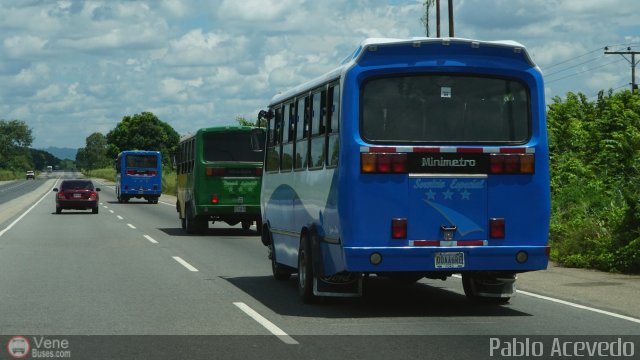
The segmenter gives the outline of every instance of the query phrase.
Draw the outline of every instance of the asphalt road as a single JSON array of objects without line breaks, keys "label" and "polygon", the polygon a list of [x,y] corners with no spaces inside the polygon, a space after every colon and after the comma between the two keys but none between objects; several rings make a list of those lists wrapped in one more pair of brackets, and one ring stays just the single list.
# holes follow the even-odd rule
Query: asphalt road
[{"label": "asphalt road", "polygon": [[[181,230],[172,197],[164,197],[159,204],[132,201],[126,205],[117,203],[113,188],[106,184],[100,185],[100,213],[94,215],[89,211],[66,211],[56,216],[52,189],[57,179],[31,181],[41,186],[18,198],[0,203],[1,208],[14,210],[11,216],[0,217],[0,331],[8,339],[13,335],[27,334],[69,339],[71,355],[95,358],[214,358],[309,359],[313,358],[414,359],[441,358],[456,359],[507,358],[500,352],[511,338],[517,344],[533,336],[548,343],[559,337],[575,341],[616,340],[635,342],[635,357],[640,353],[640,321],[633,314],[637,301],[628,300],[630,311],[619,311],[613,307],[604,309],[582,297],[585,302],[576,304],[573,299],[532,296],[528,293],[553,294],[553,288],[537,288],[533,280],[528,281],[527,291],[519,294],[506,306],[472,304],[464,297],[460,279],[422,280],[413,286],[403,287],[373,277],[366,285],[365,296],[358,299],[328,299],[312,306],[298,301],[295,278],[282,282],[273,280],[266,250],[255,232],[216,223],[205,236],[188,236]],[[498,337],[503,340],[490,357]],[[26,336],[35,348],[37,338]],[[151,337],[134,337],[121,335],[156,335]],[[77,176],[70,174],[55,174],[61,177]]]}]

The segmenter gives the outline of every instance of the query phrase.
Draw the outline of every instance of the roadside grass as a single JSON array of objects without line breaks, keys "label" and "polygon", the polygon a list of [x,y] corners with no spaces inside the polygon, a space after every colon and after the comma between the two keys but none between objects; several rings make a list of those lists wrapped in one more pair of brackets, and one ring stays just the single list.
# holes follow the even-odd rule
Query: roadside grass
[{"label": "roadside grass", "polygon": [[[162,194],[172,195],[176,195],[176,175],[175,171],[164,168],[162,174]],[[102,168],[100,169],[86,170],[82,170],[82,172],[85,176],[90,177],[103,179],[109,181],[115,182],[115,170],[112,168]]]},{"label": "roadside grass", "polygon": [[0,181],[15,180],[20,179],[24,176],[24,172],[18,172],[10,170],[6,170],[0,169]]}]

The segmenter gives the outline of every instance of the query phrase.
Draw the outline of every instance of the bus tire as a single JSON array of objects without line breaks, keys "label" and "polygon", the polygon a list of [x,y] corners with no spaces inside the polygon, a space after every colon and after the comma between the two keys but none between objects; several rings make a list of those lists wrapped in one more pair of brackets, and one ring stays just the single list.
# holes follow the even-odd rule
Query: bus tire
[{"label": "bus tire", "polygon": [[277,263],[276,258],[275,252],[273,248],[273,243],[269,247],[269,256],[271,260],[272,273],[275,280],[282,281],[287,280],[291,277],[292,271],[287,267],[281,264]]},{"label": "bus tire", "polygon": [[250,228],[252,224],[252,222],[250,221],[242,221],[241,224],[243,230],[248,231]]},{"label": "bus tire", "polygon": [[258,235],[262,235],[262,230],[263,232],[262,226],[263,228],[262,220],[261,218],[257,218],[255,221],[256,225],[256,231]]},{"label": "bus tire", "polygon": [[510,301],[511,297],[502,297],[484,296],[478,293],[478,289],[479,281],[483,281],[476,278],[472,275],[462,273],[462,279],[463,289],[465,294],[467,298],[473,302],[480,303],[501,305],[506,304]]},{"label": "bus tire", "polygon": [[185,214],[185,226],[184,228],[188,234],[196,234],[202,232],[201,228],[198,223],[197,219],[193,216],[192,212],[191,207],[190,205],[186,205]]},{"label": "bus tire", "polygon": [[314,277],[311,246],[309,239],[306,234],[301,237],[299,253],[298,254],[298,291],[300,299],[305,303],[312,303],[317,299],[313,293],[313,281]]}]

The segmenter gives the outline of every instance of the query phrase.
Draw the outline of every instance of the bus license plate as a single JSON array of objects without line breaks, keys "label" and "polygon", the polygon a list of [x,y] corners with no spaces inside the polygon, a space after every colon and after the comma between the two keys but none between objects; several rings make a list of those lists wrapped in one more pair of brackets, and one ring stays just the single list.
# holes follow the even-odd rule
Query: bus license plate
[{"label": "bus license plate", "polygon": [[464,261],[464,252],[443,252],[441,253],[435,253],[435,268],[443,269],[446,268],[462,268],[465,266]]},{"label": "bus license plate", "polygon": [[237,213],[245,213],[246,211],[246,206],[234,206],[234,212]]}]

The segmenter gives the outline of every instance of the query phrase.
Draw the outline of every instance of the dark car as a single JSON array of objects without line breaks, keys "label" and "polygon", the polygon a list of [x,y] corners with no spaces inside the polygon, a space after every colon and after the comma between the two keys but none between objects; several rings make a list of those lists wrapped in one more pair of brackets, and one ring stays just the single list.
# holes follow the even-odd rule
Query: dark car
[{"label": "dark car", "polygon": [[56,197],[56,213],[60,214],[63,209],[73,209],[80,210],[91,209],[93,214],[97,214],[99,209],[98,207],[99,199],[98,193],[101,189],[94,186],[90,180],[76,179],[74,180],[63,180],[60,185],[60,189],[54,187],[53,191],[57,192]]}]

